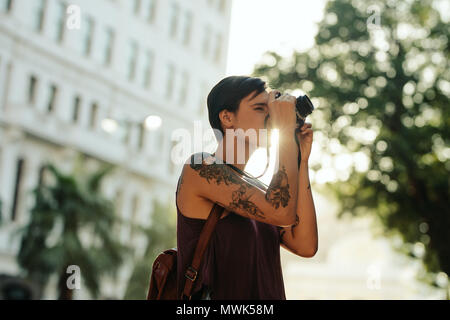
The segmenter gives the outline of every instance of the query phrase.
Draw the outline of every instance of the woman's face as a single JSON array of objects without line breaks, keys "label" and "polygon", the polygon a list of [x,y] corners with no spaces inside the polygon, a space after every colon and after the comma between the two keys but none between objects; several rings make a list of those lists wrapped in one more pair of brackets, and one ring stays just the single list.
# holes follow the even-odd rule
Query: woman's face
[{"label": "woman's face", "polygon": [[[236,112],[236,116],[234,120],[234,129],[241,129],[245,132],[249,129],[254,129],[257,139],[257,147],[265,147],[264,138],[260,142],[260,137],[264,137],[268,138],[265,131],[260,131],[261,129],[265,129],[265,120],[268,115],[268,104],[269,94],[266,90],[258,94],[256,90],[241,101],[238,111]],[[249,139],[250,130],[247,134],[244,141],[252,143]]]}]

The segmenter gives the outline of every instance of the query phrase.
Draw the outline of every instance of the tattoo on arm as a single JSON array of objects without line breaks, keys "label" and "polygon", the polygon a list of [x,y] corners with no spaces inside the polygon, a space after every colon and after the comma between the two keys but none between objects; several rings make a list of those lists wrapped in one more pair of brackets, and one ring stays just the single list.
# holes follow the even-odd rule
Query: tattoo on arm
[{"label": "tattoo on arm", "polygon": [[248,214],[264,219],[264,215],[258,207],[251,201],[250,200],[251,194],[249,195],[246,194],[248,190],[246,186],[242,184],[239,189],[233,192],[232,196],[233,200],[230,204],[230,208],[233,210],[240,208]]},{"label": "tattoo on arm", "polygon": [[290,198],[289,189],[288,178],[284,165],[274,176],[274,181],[267,190],[265,197],[267,201],[271,202],[272,206],[278,209],[281,203],[283,207],[287,206]]},{"label": "tattoo on arm", "polygon": [[263,213],[251,200],[252,193],[250,193],[251,187],[241,179],[239,179],[239,176],[227,166],[223,164],[215,164],[215,163],[208,165],[202,163],[200,164],[190,163],[191,168],[198,172],[200,176],[206,179],[208,183],[214,182],[219,186],[222,182],[226,185],[235,185],[239,188],[232,193],[232,200],[226,208],[231,211],[235,210],[239,208],[249,215],[252,215],[262,219],[266,219]]}]

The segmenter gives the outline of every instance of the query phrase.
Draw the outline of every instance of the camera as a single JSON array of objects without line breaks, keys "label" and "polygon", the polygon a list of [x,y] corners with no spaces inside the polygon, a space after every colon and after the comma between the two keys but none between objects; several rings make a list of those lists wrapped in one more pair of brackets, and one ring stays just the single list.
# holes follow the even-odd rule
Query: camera
[{"label": "camera", "polygon": [[[296,98],[296,103],[295,107],[296,115],[296,121],[300,128],[304,125],[306,117],[312,113],[314,109],[314,107],[311,101],[307,95],[303,95]],[[278,92],[277,92],[274,98],[278,98],[282,94]]]}]

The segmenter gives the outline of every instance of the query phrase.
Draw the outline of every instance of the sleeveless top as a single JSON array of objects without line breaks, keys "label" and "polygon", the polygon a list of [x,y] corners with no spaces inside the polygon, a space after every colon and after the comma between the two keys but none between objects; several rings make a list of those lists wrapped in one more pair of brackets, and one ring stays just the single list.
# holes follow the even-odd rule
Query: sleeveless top
[{"label": "sleeveless top", "polygon": [[[219,220],[204,255],[197,280],[192,291],[192,299],[198,299],[200,294],[205,290],[209,293],[212,300],[248,299],[254,300],[261,299],[286,300],[285,291],[281,266],[280,251],[280,238],[277,226],[271,225],[230,212],[225,218]],[[180,297],[185,285],[185,271],[192,261],[194,253],[202,228],[207,220],[184,216],[179,209],[177,201],[178,183],[175,197],[177,212],[177,296]]]}]

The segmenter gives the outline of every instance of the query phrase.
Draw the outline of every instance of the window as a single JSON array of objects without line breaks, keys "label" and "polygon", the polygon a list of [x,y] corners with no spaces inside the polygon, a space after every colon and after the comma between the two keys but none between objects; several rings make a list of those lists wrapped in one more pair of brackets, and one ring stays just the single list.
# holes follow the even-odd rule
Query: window
[{"label": "window", "polygon": [[17,162],[16,171],[15,185],[14,192],[12,207],[11,216],[11,220],[16,222],[17,218],[17,214],[18,208],[20,202],[20,195],[22,179],[23,172],[24,166],[24,159],[20,158]]},{"label": "window", "polygon": [[134,80],[136,71],[137,60],[138,52],[138,46],[136,41],[131,41],[128,46],[127,61],[127,76],[129,80]]},{"label": "window", "polygon": [[65,26],[66,5],[64,3],[58,2],[56,4],[55,12],[53,18],[53,22],[51,28],[51,38],[57,42],[61,42],[63,41]]},{"label": "window", "polygon": [[130,137],[131,137],[130,133],[131,129],[131,125],[130,122],[125,122],[122,126],[122,137],[123,141],[125,144],[129,144]]},{"label": "window", "polygon": [[221,34],[217,34],[216,36],[216,40],[214,56],[214,62],[216,63],[220,63],[222,55],[222,36]]},{"label": "window", "polygon": [[116,214],[118,218],[122,218],[123,199],[123,191],[119,189],[116,192],[115,199],[114,197],[115,208],[117,209]]},{"label": "window", "polygon": [[36,31],[41,32],[43,28],[44,17],[45,5],[45,1],[43,0],[35,0],[37,1],[33,1],[32,7],[33,19],[32,24],[33,22],[33,27]]},{"label": "window", "polygon": [[57,96],[58,90],[56,86],[55,85],[51,85],[48,99],[47,110],[50,113],[54,110],[55,102]]},{"label": "window", "polygon": [[104,49],[104,65],[110,65],[112,57],[112,52],[114,41],[114,31],[111,29],[107,29],[106,34],[106,45]]},{"label": "window", "polygon": [[137,146],[138,150],[142,150],[143,146],[144,146],[145,138],[145,127],[144,123],[142,123],[138,125],[138,141]]},{"label": "window", "polygon": [[175,69],[173,65],[174,64],[169,64],[167,68],[166,88],[166,97],[169,98],[171,97],[173,93],[174,83],[174,79]]},{"label": "window", "polygon": [[156,13],[156,1],[158,0],[147,0],[146,3],[145,14],[145,18],[149,23],[153,23],[155,21]]},{"label": "window", "polygon": [[98,110],[98,105],[97,103],[93,103],[91,106],[90,124],[90,127],[91,129],[95,129],[97,124]]},{"label": "window", "polygon": [[75,124],[76,123],[79,121],[80,110],[81,104],[81,100],[80,96],[75,96],[73,106],[72,120]]},{"label": "window", "polygon": [[207,109],[206,101],[208,92],[208,86],[206,82],[202,82],[200,87],[199,106],[199,110],[201,115],[203,115],[206,113]]},{"label": "window", "polygon": [[188,71],[183,71],[182,76],[181,82],[181,86],[179,98],[179,103],[184,105],[187,99],[188,90],[189,76],[187,72]]},{"label": "window", "polygon": [[134,0],[133,9],[135,15],[139,15],[141,8],[141,0]]},{"label": "window", "polygon": [[218,2],[219,10],[221,13],[225,13],[226,6],[226,2],[228,1],[225,0],[219,0]]},{"label": "window", "polygon": [[45,178],[46,169],[46,165],[42,165],[39,170],[38,177],[38,187],[40,187],[44,185],[46,179]]},{"label": "window", "polygon": [[37,79],[34,75],[31,75],[29,80],[28,99],[28,103],[30,104],[34,104],[36,99],[36,95]]},{"label": "window", "polygon": [[144,65],[142,69],[141,84],[144,88],[149,88],[151,84],[152,73],[153,69],[154,61],[154,55],[151,51],[147,51],[145,55],[145,60]]},{"label": "window", "polygon": [[112,54],[114,39],[114,32],[111,28],[107,27],[105,28],[104,28],[99,36],[99,50],[95,50],[97,58],[97,59],[101,64],[105,66],[109,66],[111,62]]},{"label": "window", "polygon": [[172,176],[174,174],[176,167],[176,165],[174,161],[171,157],[171,153],[173,149],[174,149],[178,142],[176,141],[171,141],[170,144],[171,147],[169,149],[169,172]]},{"label": "window", "polygon": [[135,194],[132,199],[131,214],[131,222],[136,223],[138,218],[139,201],[139,197],[138,194]]},{"label": "window", "polygon": [[203,45],[202,47],[203,51],[203,56],[205,57],[209,55],[210,46],[211,36],[211,28],[208,24],[205,28],[204,32]]},{"label": "window", "polygon": [[189,45],[191,39],[192,23],[193,22],[192,13],[188,11],[185,14],[185,20],[183,38],[183,45],[187,46],[188,45]]},{"label": "window", "polygon": [[[139,198],[137,194],[135,195],[134,195],[132,199],[131,210],[131,223],[135,224],[138,223],[137,219],[139,203]],[[135,229],[136,228],[132,228],[131,230],[130,241],[132,242],[134,239],[136,234]]]},{"label": "window", "polygon": [[82,25],[80,31],[82,33],[81,44],[81,54],[87,56],[89,56],[91,52],[93,33],[93,20],[89,16],[83,15]]},{"label": "window", "polygon": [[169,30],[169,34],[171,38],[175,38],[177,33],[178,26],[179,12],[179,7],[177,3],[173,2],[171,5],[171,12]]},{"label": "window", "polygon": [[4,12],[10,12],[12,8],[12,0],[0,0],[0,10]]},{"label": "window", "polygon": [[122,209],[123,211],[123,191],[119,189],[115,192],[114,202],[115,212],[117,219],[114,224],[113,229],[113,233],[116,234],[120,234],[122,223],[121,219],[122,219],[123,214]]}]

